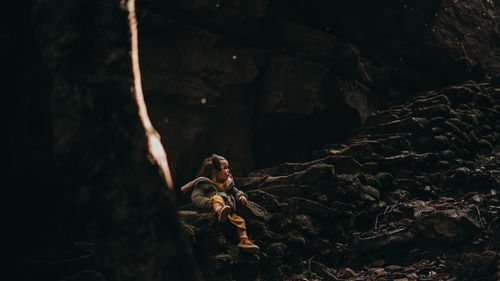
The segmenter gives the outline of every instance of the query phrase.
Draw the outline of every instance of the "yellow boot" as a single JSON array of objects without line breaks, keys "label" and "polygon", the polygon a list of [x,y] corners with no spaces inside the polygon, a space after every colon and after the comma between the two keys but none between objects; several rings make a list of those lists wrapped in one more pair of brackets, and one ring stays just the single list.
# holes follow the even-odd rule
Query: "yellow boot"
[{"label": "yellow boot", "polygon": [[237,227],[237,232],[240,239],[238,246],[241,250],[246,252],[249,253],[254,254],[258,252],[259,252],[260,248],[249,240],[246,231],[246,229],[238,228]]},{"label": "yellow boot", "polygon": [[245,238],[241,238],[239,243],[238,246],[240,249],[248,253],[255,254],[259,252],[260,248],[249,240],[247,237],[243,237]]}]

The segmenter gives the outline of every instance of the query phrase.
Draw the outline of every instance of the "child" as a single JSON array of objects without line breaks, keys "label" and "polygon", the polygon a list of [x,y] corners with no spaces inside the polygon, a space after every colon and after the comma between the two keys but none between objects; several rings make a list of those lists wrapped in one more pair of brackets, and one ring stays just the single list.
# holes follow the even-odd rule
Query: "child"
[{"label": "child", "polygon": [[251,253],[258,253],[259,247],[250,241],[247,236],[245,220],[236,214],[236,199],[245,207],[248,201],[246,194],[235,187],[234,182],[230,173],[228,160],[219,155],[213,154],[204,160],[201,168],[198,174],[198,178],[182,187],[181,190],[185,191],[186,189],[194,187],[190,198],[197,209],[203,211],[214,211],[217,215],[218,221],[222,223],[229,219],[230,222],[237,227],[237,233],[240,239],[238,246],[241,250]]}]

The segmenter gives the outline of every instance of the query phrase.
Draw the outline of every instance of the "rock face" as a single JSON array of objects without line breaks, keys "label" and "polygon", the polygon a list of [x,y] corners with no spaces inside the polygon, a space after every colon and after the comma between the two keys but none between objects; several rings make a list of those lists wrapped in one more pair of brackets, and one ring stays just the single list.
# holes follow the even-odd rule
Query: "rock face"
[{"label": "rock face", "polygon": [[[500,275],[497,268],[500,255],[497,233],[500,227],[498,220],[500,177],[499,170],[500,90],[487,83],[478,84],[471,82],[422,93],[369,116],[365,126],[360,127],[356,136],[345,143],[332,144],[314,153],[316,159],[302,163],[286,163],[270,168],[254,171],[248,177],[236,179],[237,186],[247,192],[251,200],[268,210],[271,217],[255,215],[241,206],[239,211],[247,218],[250,235],[262,249],[260,254],[252,256],[237,252],[235,234],[227,230],[231,225],[219,225],[212,214],[202,215],[187,211],[179,212],[194,241],[196,257],[207,280],[336,280],[344,278],[350,280],[389,280],[406,277],[402,280],[421,280],[425,278],[449,280],[455,278],[494,280]],[[473,270],[454,270],[460,266],[472,267],[473,263],[480,265]],[[250,272],[240,276],[240,267]]]},{"label": "rock face", "polygon": [[141,57],[145,89],[154,120],[163,136],[173,163],[174,176],[181,182],[187,181],[207,154],[217,152],[232,159],[233,172],[246,175],[251,170],[287,161],[311,160],[309,152],[328,142],[344,140],[350,136],[350,128],[364,122],[370,113],[390,99],[445,86],[470,79],[481,80],[499,75],[497,7],[492,1],[416,1],[377,3],[361,0],[348,2],[330,1],[223,1],[193,1],[189,2],[146,0],[140,2]]},{"label": "rock face", "polygon": [[492,1],[420,1],[377,3],[366,1],[171,1],[141,0],[138,4],[141,61],[146,98],[155,127],[161,132],[178,186],[193,176],[204,155],[215,151],[228,157],[239,185],[261,209],[239,209],[249,224],[249,235],[262,247],[259,255],[244,255],[237,250],[234,229],[229,225],[216,223],[212,214],[196,214],[187,203],[178,209],[175,194],[165,188],[156,168],[147,161],[146,143],[131,90],[128,31],[125,12],[118,1],[38,0],[12,2],[0,25],[0,55],[6,66],[5,101],[8,175],[4,182],[8,266],[20,280],[327,280],[422,279],[498,280],[499,240],[499,104],[497,4]]},{"label": "rock face", "polygon": [[[164,275],[173,280],[199,280],[199,273],[192,255],[191,246],[181,227],[176,211],[176,201],[174,193],[166,188],[155,166],[150,164],[147,157],[146,139],[132,92],[131,60],[128,54],[130,45],[127,13],[117,4],[94,1],[39,1],[31,5],[33,15],[29,25],[36,27],[25,31],[27,47],[12,51],[33,58],[35,62],[25,62],[27,66],[36,65],[35,69],[13,81],[28,82],[28,91],[21,86],[10,92],[19,103],[18,120],[14,120],[15,128],[8,137],[11,142],[21,140],[31,144],[27,147],[13,142],[9,152],[9,177],[6,182],[10,182],[8,210],[12,215],[6,228],[9,238],[8,255],[14,264],[7,269],[15,271],[13,275],[6,274],[8,280],[163,280]],[[23,128],[23,120],[34,122]],[[36,112],[21,112],[34,107]],[[25,132],[29,140],[21,138]],[[37,78],[38,73],[45,79]]]},{"label": "rock face", "polygon": [[307,6],[317,26],[327,26],[342,37],[356,45],[374,65],[382,67],[391,80],[390,88],[411,92],[415,90],[430,89],[481,76],[485,73],[490,76],[498,75],[498,54],[494,45],[498,45],[498,11],[497,4],[492,1],[469,1],[465,2],[453,1],[409,1],[401,2],[393,1],[382,4],[369,1],[359,0],[342,5],[332,2],[321,4],[311,3]]}]

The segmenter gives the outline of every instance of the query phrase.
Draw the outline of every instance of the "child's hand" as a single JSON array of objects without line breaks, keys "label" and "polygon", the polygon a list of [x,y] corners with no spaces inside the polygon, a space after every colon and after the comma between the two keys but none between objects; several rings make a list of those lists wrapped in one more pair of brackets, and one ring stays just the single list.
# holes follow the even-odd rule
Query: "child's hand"
[{"label": "child's hand", "polygon": [[242,195],[242,196],[239,197],[239,200],[244,207],[247,203],[248,202],[246,197]]}]

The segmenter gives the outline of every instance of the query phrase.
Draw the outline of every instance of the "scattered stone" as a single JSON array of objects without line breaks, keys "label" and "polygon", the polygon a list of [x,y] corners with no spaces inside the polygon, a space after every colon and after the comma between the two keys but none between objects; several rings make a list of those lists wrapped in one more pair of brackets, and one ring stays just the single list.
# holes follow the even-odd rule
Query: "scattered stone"
[{"label": "scattered stone", "polygon": [[481,227],[479,222],[469,215],[471,210],[457,209],[450,209],[448,210],[439,211],[422,217],[417,221],[417,229],[420,235],[427,238],[439,241],[441,243],[447,243],[452,244],[463,241],[467,239],[471,239],[478,232]]},{"label": "scattered stone", "polygon": [[389,272],[393,272],[402,270],[403,268],[402,266],[396,265],[390,265],[385,267],[385,271]]}]

